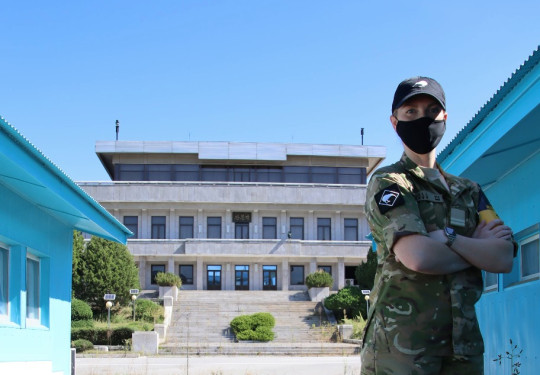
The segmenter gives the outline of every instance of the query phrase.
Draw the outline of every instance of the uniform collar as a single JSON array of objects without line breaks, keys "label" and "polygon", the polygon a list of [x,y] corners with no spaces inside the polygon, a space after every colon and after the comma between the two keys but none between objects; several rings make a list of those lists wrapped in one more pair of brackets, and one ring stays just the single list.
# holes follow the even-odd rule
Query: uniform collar
[{"label": "uniform collar", "polygon": [[[412,174],[419,178],[429,182],[435,185],[441,189],[446,192],[448,191],[441,181],[437,178],[428,178],[425,173],[423,169],[407,156],[405,152],[404,152],[400,160],[401,165]],[[445,173],[442,169],[438,163],[436,163],[435,168],[438,169],[441,174],[445,179],[450,189],[452,180],[451,176]]]}]

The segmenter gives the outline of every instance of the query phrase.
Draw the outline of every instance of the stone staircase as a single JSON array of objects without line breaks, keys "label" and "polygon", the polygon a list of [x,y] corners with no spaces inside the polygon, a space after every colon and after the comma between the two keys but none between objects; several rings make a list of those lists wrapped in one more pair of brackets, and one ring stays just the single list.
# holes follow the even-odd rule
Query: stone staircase
[{"label": "stone staircase", "polygon": [[[321,305],[308,299],[307,293],[300,291],[181,291],[179,300],[175,303],[171,324],[167,331],[167,341],[160,346],[159,354],[185,355],[189,354],[266,355],[345,355],[358,353],[358,346],[349,344],[338,344],[329,342],[329,337],[334,328],[328,326],[325,313]],[[239,315],[252,314],[257,312],[269,312],[274,316],[276,323],[273,329],[275,336],[274,341],[268,343],[252,342],[236,342],[229,325],[231,320]]]}]

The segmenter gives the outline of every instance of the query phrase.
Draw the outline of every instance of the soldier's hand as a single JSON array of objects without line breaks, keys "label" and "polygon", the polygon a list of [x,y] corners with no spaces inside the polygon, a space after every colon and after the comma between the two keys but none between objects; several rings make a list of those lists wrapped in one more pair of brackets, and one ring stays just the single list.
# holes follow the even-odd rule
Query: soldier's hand
[{"label": "soldier's hand", "polygon": [[510,239],[512,235],[512,231],[511,228],[504,224],[499,218],[488,223],[481,221],[476,228],[473,234],[472,238],[484,239],[485,238],[493,238]]}]

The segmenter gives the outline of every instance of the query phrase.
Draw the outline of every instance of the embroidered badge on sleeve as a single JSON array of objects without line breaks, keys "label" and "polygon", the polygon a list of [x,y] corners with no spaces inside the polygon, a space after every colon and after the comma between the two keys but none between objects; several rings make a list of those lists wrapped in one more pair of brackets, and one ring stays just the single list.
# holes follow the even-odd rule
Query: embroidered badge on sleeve
[{"label": "embroidered badge on sleeve", "polygon": [[394,183],[378,192],[374,197],[377,203],[380,213],[383,214],[394,208],[405,204],[403,196],[400,192],[398,185]]}]

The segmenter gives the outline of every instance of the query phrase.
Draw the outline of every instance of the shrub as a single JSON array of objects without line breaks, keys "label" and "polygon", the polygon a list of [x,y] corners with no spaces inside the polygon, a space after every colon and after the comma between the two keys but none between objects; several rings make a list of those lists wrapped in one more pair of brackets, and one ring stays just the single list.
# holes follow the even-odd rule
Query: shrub
[{"label": "shrub", "polygon": [[361,314],[364,315],[366,308],[364,299],[359,288],[353,286],[349,286],[340,290],[339,292],[328,297],[324,301],[324,306],[329,309],[332,310],[338,319],[342,319],[344,310],[348,318],[354,318]]},{"label": "shrub", "polygon": [[322,270],[317,270],[317,271],[306,276],[306,284],[308,288],[321,287],[330,287],[332,286],[334,281],[333,280],[332,276],[328,273]]},{"label": "shrub", "polygon": [[275,326],[275,319],[270,313],[266,313],[262,312],[260,313],[256,313],[251,315],[251,320],[252,328],[255,329],[258,327],[267,327],[271,329]]},{"label": "shrub", "polygon": [[150,300],[146,299],[137,299],[135,312],[136,320],[148,322],[152,323],[159,322],[163,321],[164,317],[164,308],[160,305]]},{"label": "shrub", "polygon": [[72,347],[76,349],[76,352],[84,352],[82,351],[93,349],[93,345],[92,342],[89,341],[84,339],[80,339],[76,340],[71,343],[71,347]]},{"label": "shrub", "polygon": [[134,329],[124,326],[122,327],[113,328],[109,330],[106,328],[98,328],[94,327],[90,328],[82,328],[72,329],[71,334],[71,338],[74,342],[78,340],[85,340],[97,345],[123,345],[127,339],[131,339]]},{"label": "shrub", "polygon": [[242,315],[237,317],[236,317],[232,320],[230,324],[232,329],[234,333],[238,336],[239,333],[249,330],[251,330],[252,326],[252,320],[250,315]]},{"label": "shrub", "polygon": [[251,315],[242,315],[237,317],[232,320],[230,325],[238,340],[269,341],[274,340],[274,333],[271,331],[275,324],[275,318],[269,313],[256,313]]},{"label": "shrub", "polygon": [[71,327],[72,329],[81,328],[91,328],[95,325],[94,324],[93,320],[79,320],[75,321],[72,321],[71,323]]},{"label": "shrub", "polygon": [[92,320],[93,316],[91,308],[87,303],[79,299],[73,298],[71,302],[71,321],[79,321]]},{"label": "shrub", "polygon": [[158,272],[155,277],[156,283],[160,286],[176,286],[180,288],[182,284],[181,278],[177,275],[173,273],[168,273]]}]

